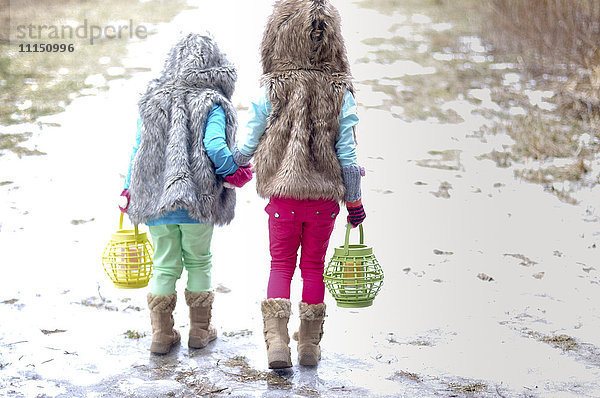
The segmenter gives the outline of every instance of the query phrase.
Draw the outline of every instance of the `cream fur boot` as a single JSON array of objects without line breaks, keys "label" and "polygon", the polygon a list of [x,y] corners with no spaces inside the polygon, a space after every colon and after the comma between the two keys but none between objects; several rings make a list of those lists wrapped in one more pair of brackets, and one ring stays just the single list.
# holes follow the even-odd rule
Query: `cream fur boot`
[{"label": "cream fur boot", "polygon": [[319,344],[323,334],[323,326],[326,307],[325,303],[313,304],[310,305],[304,302],[299,302],[300,318],[300,327],[298,332],[294,333],[294,339],[298,341],[298,352],[299,364],[305,366],[316,366],[321,358],[321,352]]},{"label": "cream fur boot", "polygon": [[147,300],[150,311],[152,330],[152,341],[150,351],[156,354],[165,354],[169,352],[174,345],[180,342],[180,335],[178,331],[174,329],[174,323],[173,312],[176,305],[177,298],[177,294],[165,295],[154,295],[150,293],[147,296]]},{"label": "cream fur boot", "polygon": [[191,292],[186,289],[185,294],[186,303],[189,307],[190,326],[188,346],[192,348],[203,348],[211,341],[215,340],[217,336],[216,329],[210,324],[211,316],[212,304],[214,300],[214,292]]},{"label": "cream fur boot", "polygon": [[288,368],[292,366],[291,359],[291,354],[289,346],[289,336],[287,326],[291,312],[291,304],[289,299],[279,298],[265,300],[261,303],[264,325],[263,331],[266,344],[269,368],[274,369]]}]

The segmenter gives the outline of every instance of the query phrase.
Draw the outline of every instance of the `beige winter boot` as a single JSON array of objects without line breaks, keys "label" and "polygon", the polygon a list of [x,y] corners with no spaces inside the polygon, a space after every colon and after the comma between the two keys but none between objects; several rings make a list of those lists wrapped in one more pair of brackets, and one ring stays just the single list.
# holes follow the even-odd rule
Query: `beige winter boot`
[{"label": "beige winter boot", "polygon": [[152,330],[152,341],[150,351],[156,354],[167,354],[173,346],[180,342],[180,335],[178,331],[174,329],[174,320],[172,314],[176,304],[177,298],[177,294],[165,295],[154,295],[150,293],[147,296],[148,304],[150,311]]},{"label": "beige winter boot", "polygon": [[214,292],[191,292],[186,289],[185,294],[186,303],[189,307],[190,327],[188,346],[191,348],[203,348],[211,341],[215,340],[217,336],[216,329],[210,324],[211,316],[212,304],[214,300]]},{"label": "beige winter boot", "polygon": [[291,312],[291,304],[289,299],[279,298],[265,300],[261,303],[264,325],[263,331],[267,349],[268,363],[269,368],[274,369],[288,368],[292,366],[291,359],[291,354],[289,346],[289,336],[287,326]]},{"label": "beige winter boot", "polygon": [[305,366],[316,366],[321,358],[321,352],[319,344],[323,334],[323,326],[326,307],[325,303],[313,304],[310,305],[304,302],[299,302],[300,318],[301,321],[299,331],[294,334],[294,339],[298,341],[298,352],[299,364]]}]

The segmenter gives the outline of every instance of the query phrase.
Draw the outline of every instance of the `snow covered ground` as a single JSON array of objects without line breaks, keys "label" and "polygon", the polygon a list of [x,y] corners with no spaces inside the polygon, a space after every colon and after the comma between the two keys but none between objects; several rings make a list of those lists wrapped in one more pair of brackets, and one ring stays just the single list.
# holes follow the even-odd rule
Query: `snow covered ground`
[{"label": "snow covered ground", "polygon": [[[435,24],[426,15],[386,15],[357,6],[357,2],[335,2],[342,14],[348,49],[358,83],[356,96],[360,106],[359,159],[368,171],[363,181],[363,199],[368,217],[364,225],[366,242],[372,245],[385,273],[385,284],[372,307],[356,310],[340,309],[329,295],[321,364],[315,369],[296,367],[282,372],[267,371],[259,303],[265,294],[269,263],[264,201],[256,196],[253,182],[239,192],[235,221],[230,226],[216,230],[213,242],[214,286],[217,292],[213,314],[220,338],[203,350],[187,349],[187,314],[181,281],[175,326],[183,333],[182,346],[163,358],[151,355],[149,317],[145,302],[146,289],[116,290],[101,269],[100,254],[119,218],[115,203],[126,171],[135,127],[137,98],[148,80],[161,69],[163,56],[180,31],[210,29],[239,68],[239,82],[234,99],[243,123],[247,104],[257,90],[260,73],[258,47],[264,23],[270,11],[270,0],[208,2],[189,0],[196,8],[183,11],[172,23],[160,25],[158,34],[129,45],[128,67],[152,67],[152,71],[108,82],[109,90],[76,99],[62,114],[41,118],[45,124],[15,125],[2,131],[32,131],[28,145],[48,154],[20,158],[7,152],[0,162],[0,215],[0,242],[2,273],[0,280],[0,396],[95,397],[129,396],[135,397],[208,395],[246,397],[330,396],[407,397],[461,396],[600,397],[600,290],[596,192],[581,193],[587,200],[578,205],[565,204],[539,186],[515,179],[512,168],[497,168],[495,162],[478,157],[512,141],[500,134],[483,140],[474,134],[487,120],[473,111],[486,105],[457,100],[445,105],[463,117],[463,123],[445,124],[434,120],[407,122],[396,112],[376,109],[389,98],[361,81],[375,80],[402,87],[397,77],[435,72],[409,59],[389,64],[355,63],[369,51],[363,38],[400,36],[427,45],[426,39],[408,27],[389,30],[393,24],[431,25],[433,29],[451,29],[445,24]],[[345,217],[339,217],[329,250],[343,241]],[[300,301],[300,281],[293,282],[292,302]],[[298,326],[295,306],[290,331]],[[138,332],[140,339],[127,338],[126,331]],[[485,90],[473,94],[486,97]]]}]

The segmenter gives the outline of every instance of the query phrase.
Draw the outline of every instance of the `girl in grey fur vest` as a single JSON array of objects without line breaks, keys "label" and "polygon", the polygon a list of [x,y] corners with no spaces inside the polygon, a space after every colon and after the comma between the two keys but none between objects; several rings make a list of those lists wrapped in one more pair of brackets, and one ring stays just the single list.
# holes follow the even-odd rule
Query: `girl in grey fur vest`
[{"label": "girl in grey fur vest", "polygon": [[210,323],[214,295],[211,290],[211,257],[210,246],[214,224],[221,225],[227,224],[234,218],[235,196],[234,187],[241,187],[253,177],[250,167],[239,167],[234,161],[232,153],[237,125],[237,114],[230,101],[236,79],[236,71],[211,37],[189,33],[170,50],[160,77],[150,82],[139,103],[138,131],[129,170],[122,195],[127,201],[120,209],[127,213],[134,224],[147,223],[154,245],[154,271],[148,301],[153,332],[151,353],[164,354],[180,341],[180,334],[174,329],[173,312],[177,298],[175,285],[185,267],[188,272],[187,286],[185,296],[190,312],[190,329],[188,346],[200,349],[216,338],[216,330]]}]

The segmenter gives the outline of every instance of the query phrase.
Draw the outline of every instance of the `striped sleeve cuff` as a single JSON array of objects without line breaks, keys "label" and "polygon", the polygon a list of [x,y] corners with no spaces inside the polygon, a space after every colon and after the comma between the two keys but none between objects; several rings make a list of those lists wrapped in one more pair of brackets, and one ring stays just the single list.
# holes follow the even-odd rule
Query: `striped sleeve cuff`
[{"label": "striped sleeve cuff", "polygon": [[247,167],[250,162],[252,156],[248,156],[241,153],[238,148],[236,144],[232,154],[235,162],[238,166]]}]

